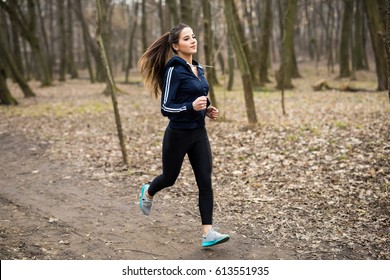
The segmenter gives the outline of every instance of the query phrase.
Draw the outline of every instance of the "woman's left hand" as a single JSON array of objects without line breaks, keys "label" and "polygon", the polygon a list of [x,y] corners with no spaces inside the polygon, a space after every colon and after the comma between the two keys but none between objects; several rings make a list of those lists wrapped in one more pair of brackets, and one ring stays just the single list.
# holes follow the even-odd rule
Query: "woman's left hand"
[{"label": "woman's left hand", "polygon": [[212,120],[216,120],[217,119],[219,114],[219,110],[215,107],[211,106],[209,106],[206,111],[206,116],[212,119]]}]

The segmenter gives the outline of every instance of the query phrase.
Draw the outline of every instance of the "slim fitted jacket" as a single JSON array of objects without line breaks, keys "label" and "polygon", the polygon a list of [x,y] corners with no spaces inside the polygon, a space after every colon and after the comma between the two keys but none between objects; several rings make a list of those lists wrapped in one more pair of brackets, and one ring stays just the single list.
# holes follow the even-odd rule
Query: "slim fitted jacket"
[{"label": "slim fitted jacket", "polygon": [[[164,73],[162,86],[161,103],[161,113],[170,119],[169,127],[179,129],[193,129],[200,128],[205,126],[205,120],[206,110],[199,111],[195,111],[192,104],[199,96],[208,96],[209,86],[204,74],[204,68],[197,62],[193,60],[192,65],[196,66],[198,71],[198,78],[193,72],[189,63],[178,56],[175,56],[169,60],[164,69]],[[207,100],[207,107],[211,104],[207,98]]]}]

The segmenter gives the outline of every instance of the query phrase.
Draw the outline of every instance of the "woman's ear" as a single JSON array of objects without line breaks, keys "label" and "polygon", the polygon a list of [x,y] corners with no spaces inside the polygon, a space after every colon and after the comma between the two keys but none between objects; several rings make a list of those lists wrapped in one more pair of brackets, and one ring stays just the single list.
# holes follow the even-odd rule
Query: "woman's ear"
[{"label": "woman's ear", "polygon": [[177,44],[172,44],[172,48],[176,51],[178,51],[178,49],[179,49]]}]

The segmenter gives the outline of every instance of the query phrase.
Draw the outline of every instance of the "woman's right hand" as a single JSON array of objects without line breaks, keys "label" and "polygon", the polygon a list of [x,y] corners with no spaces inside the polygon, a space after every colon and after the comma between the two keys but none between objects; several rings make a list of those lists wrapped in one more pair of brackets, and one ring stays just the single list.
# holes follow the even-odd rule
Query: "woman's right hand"
[{"label": "woman's right hand", "polygon": [[205,96],[201,96],[197,98],[192,104],[194,110],[197,111],[205,110],[207,106],[207,97]]}]

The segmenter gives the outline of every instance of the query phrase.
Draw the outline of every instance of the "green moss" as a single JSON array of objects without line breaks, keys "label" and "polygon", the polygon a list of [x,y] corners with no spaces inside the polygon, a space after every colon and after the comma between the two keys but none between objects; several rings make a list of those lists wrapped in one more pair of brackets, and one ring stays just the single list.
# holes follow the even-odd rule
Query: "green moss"
[{"label": "green moss", "polygon": [[295,134],[290,134],[289,135],[288,134],[286,138],[288,141],[295,142],[298,140],[299,136]]},{"label": "green moss", "polygon": [[315,152],[320,150],[321,149],[317,146],[313,146],[309,147],[309,149],[310,152]]},{"label": "green moss", "polygon": [[344,129],[348,128],[348,124],[342,121],[335,121],[334,124],[335,127],[339,129]]},{"label": "green moss", "polygon": [[338,155],[336,159],[340,161],[343,161],[348,160],[348,156],[345,154],[340,154],[342,155]]}]

